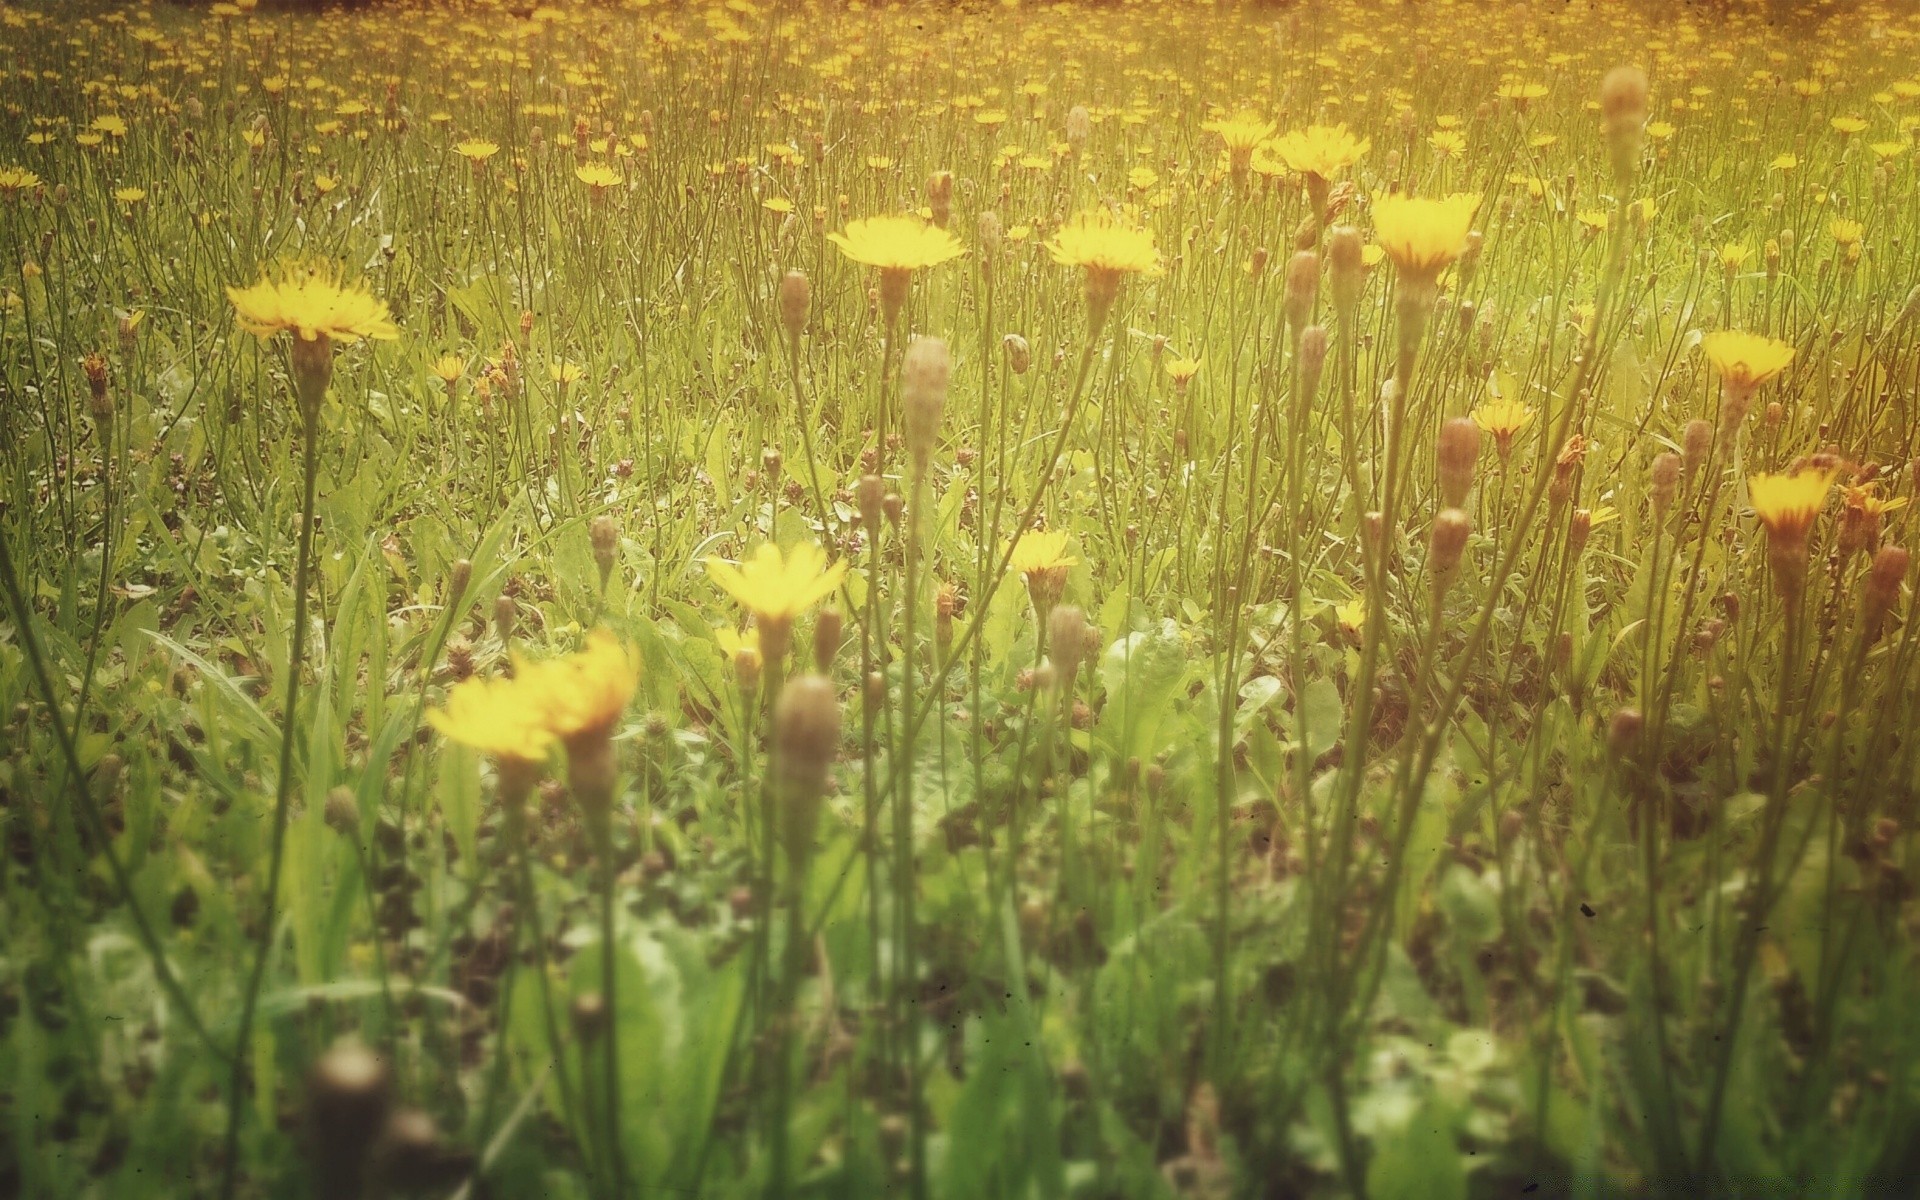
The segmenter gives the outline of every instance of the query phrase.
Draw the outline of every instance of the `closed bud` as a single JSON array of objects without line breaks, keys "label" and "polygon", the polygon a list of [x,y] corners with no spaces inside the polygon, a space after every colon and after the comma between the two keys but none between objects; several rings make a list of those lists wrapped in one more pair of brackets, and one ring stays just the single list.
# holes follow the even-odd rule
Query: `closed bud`
[{"label": "closed bud", "polygon": [[1649,494],[1656,520],[1663,520],[1671,508],[1682,472],[1682,461],[1680,455],[1670,452],[1663,452],[1653,459],[1650,471]]},{"label": "closed bud", "polygon": [[1065,687],[1071,689],[1085,649],[1087,624],[1084,613],[1077,605],[1056,604],[1049,613],[1047,623],[1048,655]]},{"label": "closed bud", "polygon": [[978,232],[983,266],[990,270],[991,266],[1001,247],[1004,230],[1002,222],[998,214],[992,211],[982,212],[978,220]]},{"label": "closed bud", "polygon": [[576,997],[571,1004],[569,1014],[571,1024],[577,1037],[583,1042],[593,1043],[605,1029],[609,1015],[603,996],[598,992],[586,992]]},{"label": "closed bud", "polygon": [[344,837],[351,839],[358,837],[359,811],[357,800],[351,788],[341,785],[330,789],[326,796],[323,814],[325,824]]},{"label": "closed bud", "polygon": [[1314,395],[1321,380],[1328,351],[1328,335],[1324,326],[1315,324],[1307,327],[1301,332],[1299,349],[1303,389],[1309,398]]},{"label": "closed bud", "polygon": [[870,536],[877,536],[882,516],[882,505],[884,493],[884,482],[880,476],[871,474],[861,476],[856,489],[856,498],[860,517]]},{"label": "closed bud", "polygon": [[313,1155],[315,1194],[322,1200],[344,1200],[361,1195],[370,1169],[373,1145],[387,1123],[391,1102],[390,1076],[384,1060],[356,1039],[344,1038],[334,1043],[314,1064],[307,1083],[308,1117]]},{"label": "closed bud", "polygon": [[1580,508],[1575,510],[1569,523],[1568,540],[1568,554],[1570,559],[1576,559],[1583,553],[1590,536],[1592,521],[1592,515],[1589,509]]},{"label": "closed bud", "polygon": [[1905,548],[1887,544],[1876,552],[1868,572],[1862,598],[1864,634],[1869,642],[1877,640],[1881,633],[1887,616],[1898,602],[1901,587],[1910,567],[1910,554]]},{"label": "closed bud", "polygon": [[914,340],[907,349],[902,366],[902,382],[906,444],[917,470],[924,474],[936,444],[947,398],[951,366],[950,354],[944,339],[922,336]]},{"label": "closed bud", "polygon": [[615,562],[619,536],[617,525],[610,515],[603,514],[594,518],[590,526],[590,538],[593,555],[599,571],[601,588],[605,590]]},{"label": "closed bud", "polygon": [[1442,506],[1446,508],[1459,508],[1464,505],[1472,487],[1481,446],[1481,431],[1477,423],[1467,416],[1449,419],[1442,427],[1437,444],[1437,474]]},{"label": "closed bud", "polygon": [[1026,339],[1018,334],[1009,333],[1003,337],[1003,346],[1009,368],[1017,375],[1024,375],[1031,365],[1032,355],[1030,346]]},{"label": "closed bud", "polygon": [[1436,516],[1430,535],[1430,551],[1429,564],[1440,592],[1443,596],[1458,577],[1462,558],[1471,530],[1471,520],[1466,512],[1458,508],[1446,508]]},{"label": "closed bud", "polygon": [[832,666],[837,656],[843,637],[843,617],[838,608],[829,607],[822,609],[815,622],[813,640],[813,651],[816,669],[822,675],[830,675]]},{"label": "closed bud", "polygon": [[514,634],[517,617],[517,605],[512,597],[503,593],[495,600],[493,618],[497,636],[503,643],[509,641]]},{"label": "closed bud", "polygon": [[470,560],[463,558],[454,561],[449,570],[447,603],[451,606],[458,603],[465,595],[471,581],[472,571],[472,564]]},{"label": "closed bud", "polygon": [[797,270],[787,272],[782,279],[778,295],[779,316],[784,330],[790,339],[796,340],[802,335],[810,316],[811,294],[810,283],[806,275]]},{"label": "closed bud", "polygon": [[1302,250],[1292,256],[1288,264],[1285,282],[1285,315],[1290,330],[1297,336],[1311,318],[1318,295],[1320,276],[1320,257],[1312,250]]},{"label": "closed bud", "polygon": [[1610,751],[1615,755],[1622,758],[1630,757],[1638,746],[1644,727],[1644,721],[1641,711],[1632,707],[1623,707],[1616,710],[1609,719],[1607,744]]},{"label": "closed bud", "polygon": [[1690,482],[1705,465],[1713,444],[1713,427],[1707,420],[1695,418],[1685,426],[1682,439],[1682,463],[1683,477]]},{"label": "closed bud", "polygon": [[841,731],[841,708],[830,681],[820,675],[803,675],[787,681],[773,709],[774,768],[781,799],[779,826],[782,842],[791,863],[797,868],[809,859],[814,832],[833,763],[838,754]]},{"label": "closed bud", "polygon": [[1083,105],[1076,105],[1068,112],[1065,124],[1065,139],[1076,155],[1082,151],[1091,135],[1092,127],[1091,117],[1088,109]]},{"label": "closed bud", "polygon": [[1329,229],[1327,244],[1329,283],[1334,305],[1344,319],[1349,318],[1358,302],[1364,283],[1364,243],[1360,232],[1352,226],[1340,225]]}]

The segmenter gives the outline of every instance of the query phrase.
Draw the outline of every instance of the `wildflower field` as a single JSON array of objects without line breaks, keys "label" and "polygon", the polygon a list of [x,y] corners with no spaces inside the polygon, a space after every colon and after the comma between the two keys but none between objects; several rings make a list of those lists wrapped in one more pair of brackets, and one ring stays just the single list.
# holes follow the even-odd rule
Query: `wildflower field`
[{"label": "wildflower field", "polygon": [[1920,483],[1920,9],[1904,1],[1177,3],[379,3],[348,9],[5,0],[0,41],[0,1194],[28,1197],[743,1197],[1080,1198],[1877,1197],[1920,1193],[1920,984],[1914,970],[1920,679],[1910,501]]}]

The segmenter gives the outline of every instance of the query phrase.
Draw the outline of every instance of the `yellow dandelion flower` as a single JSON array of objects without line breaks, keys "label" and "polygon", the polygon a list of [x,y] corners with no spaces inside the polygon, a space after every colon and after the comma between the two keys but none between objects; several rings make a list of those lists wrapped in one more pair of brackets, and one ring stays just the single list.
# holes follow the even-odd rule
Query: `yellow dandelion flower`
[{"label": "yellow dandelion flower", "polygon": [[1079,560],[1067,554],[1069,535],[1066,531],[1034,531],[1022,535],[1013,546],[1010,558],[1010,568],[1026,576],[1045,571],[1063,570],[1077,564]]},{"label": "yellow dandelion flower", "polygon": [[1045,246],[1056,263],[1115,275],[1155,273],[1159,268],[1159,257],[1152,231],[1124,223],[1103,207],[1080,213],[1067,222]]},{"label": "yellow dandelion flower", "polygon": [[1497,453],[1503,461],[1509,456],[1516,434],[1532,422],[1536,414],[1532,407],[1518,400],[1509,398],[1495,398],[1476,407],[1470,415],[1478,427],[1494,439]]},{"label": "yellow dandelion flower", "polygon": [[496,142],[483,139],[469,139],[458,142],[454,147],[455,152],[477,166],[497,154],[500,148]]},{"label": "yellow dandelion flower", "polygon": [[1749,498],[1756,517],[1771,537],[1804,537],[1824,506],[1835,478],[1833,470],[1805,469],[1791,474],[1755,474],[1748,479]]},{"label": "yellow dandelion flower", "polygon": [[1368,152],[1370,145],[1369,139],[1355,139],[1344,124],[1330,125],[1313,125],[1303,130],[1290,132],[1276,141],[1272,147],[1272,154],[1290,170],[1303,175],[1316,176],[1323,180],[1329,180],[1350,167]]},{"label": "yellow dandelion flower", "polygon": [[1199,357],[1171,357],[1165,360],[1164,369],[1177,387],[1184,388],[1197,374],[1203,362]]},{"label": "yellow dandelion flower", "polygon": [[576,167],[574,173],[577,179],[588,186],[597,197],[608,189],[620,185],[623,181],[623,177],[619,172],[604,164],[595,162],[583,164]]},{"label": "yellow dandelion flower", "polygon": [[738,565],[714,557],[705,560],[709,576],[764,627],[784,627],[839,588],[848,568],[844,562],[829,565],[825,550],[815,543],[802,543],[783,553],[778,544],[762,543],[750,557]]},{"label": "yellow dandelion flower", "polygon": [[39,186],[41,182],[40,177],[32,171],[17,167],[0,167],[0,194],[10,198],[20,192],[30,190]]},{"label": "yellow dandelion flower", "polygon": [[1709,362],[1720,375],[1729,390],[1750,395],[1752,391],[1780,374],[1792,361],[1796,351],[1786,343],[1761,335],[1735,331],[1715,331],[1702,339],[1702,348]]},{"label": "yellow dandelion flower", "polygon": [[471,678],[451,688],[444,707],[427,713],[427,723],[447,738],[488,755],[504,767],[529,767],[546,761],[554,747],[556,737],[546,724],[542,681],[518,676],[510,679]]},{"label": "yellow dandelion flower", "polygon": [[1394,195],[1377,197],[1372,205],[1377,242],[1404,275],[1430,281],[1457,258],[1465,243],[1480,202],[1478,193],[1455,193],[1439,199]]},{"label": "yellow dandelion flower", "polygon": [[448,353],[440,356],[429,366],[430,372],[449,386],[461,378],[465,370],[464,358],[456,354]]},{"label": "yellow dandelion flower", "polygon": [[912,216],[880,216],[850,222],[844,231],[828,234],[827,238],[851,261],[886,271],[912,271],[938,266],[960,256],[965,250],[953,233]]},{"label": "yellow dandelion flower", "polygon": [[536,691],[536,704],[547,732],[573,750],[578,745],[606,740],[625,710],[639,682],[639,661],[636,653],[607,630],[594,630],[582,651],[539,662],[516,661],[516,679],[525,679],[526,685]]},{"label": "yellow dandelion flower", "polygon": [[387,304],[356,285],[343,283],[326,266],[295,267],[245,288],[229,287],[225,290],[242,328],[264,339],[286,331],[309,343],[323,338],[331,342],[350,343],[363,339],[388,340],[398,338],[398,329],[390,319]]}]

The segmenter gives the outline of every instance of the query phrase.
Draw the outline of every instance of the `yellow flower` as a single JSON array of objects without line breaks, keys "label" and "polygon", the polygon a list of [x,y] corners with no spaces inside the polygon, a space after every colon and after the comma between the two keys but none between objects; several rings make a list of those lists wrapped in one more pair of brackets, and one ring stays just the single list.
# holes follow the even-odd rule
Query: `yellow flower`
[{"label": "yellow flower", "polygon": [[89,125],[90,129],[116,137],[124,137],[128,130],[128,126],[124,119],[114,114],[108,114],[96,118]]},{"label": "yellow flower", "polygon": [[1745,264],[1752,252],[1750,247],[1740,243],[1726,243],[1720,249],[1718,255],[1721,266],[1726,272],[1736,272]]},{"label": "yellow flower", "polygon": [[828,238],[850,261],[888,271],[908,272],[940,265],[964,253],[961,243],[951,232],[911,216],[880,216],[850,222],[844,231],[827,234]]},{"label": "yellow flower", "polygon": [[1604,232],[1609,224],[1609,214],[1604,209],[1587,209],[1579,211],[1576,215],[1578,222],[1585,228],[1594,233]]},{"label": "yellow flower", "polygon": [[1701,348],[1730,391],[1747,394],[1781,373],[1793,359],[1795,350],[1786,343],[1760,335],[1735,331],[1715,331],[1703,339]]},{"label": "yellow flower", "polygon": [[448,694],[445,707],[427,713],[428,724],[451,740],[475,749],[505,765],[532,765],[545,761],[552,749],[556,738],[546,724],[540,680],[519,676],[509,679],[471,678],[456,685]]},{"label": "yellow flower", "polygon": [[146,199],[147,193],[145,189],[137,186],[123,186],[114,190],[113,194],[115,199],[123,204],[132,205],[140,203]]},{"label": "yellow flower", "polygon": [[579,382],[585,378],[585,369],[579,365],[566,360],[560,360],[548,365],[548,375],[551,380],[564,386],[569,386]]},{"label": "yellow flower", "polygon": [[1843,136],[1849,136],[1863,131],[1868,127],[1868,123],[1865,119],[1852,115],[1844,115],[1831,118],[1829,123],[1832,128]]},{"label": "yellow flower", "polygon": [[1852,247],[1859,245],[1864,233],[1864,226],[1860,221],[1845,218],[1835,218],[1830,223],[1830,232],[1835,241],[1844,247]]},{"label": "yellow flower", "polygon": [[1197,374],[1203,362],[1199,357],[1169,357],[1164,364],[1165,370],[1177,387],[1184,388]]},{"label": "yellow flower", "polygon": [[1831,470],[1805,469],[1792,474],[1757,474],[1748,479],[1750,501],[1757,518],[1771,537],[1803,537],[1824,506],[1835,477]]},{"label": "yellow flower", "polygon": [[1356,596],[1334,607],[1335,619],[1341,631],[1351,637],[1359,637],[1364,628],[1367,614],[1367,609],[1364,597]]},{"label": "yellow flower", "polygon": [[1011,568],[1025,576],[1040,572],[1063,570],[1076,564],[1078,560],[1066,553],[1069,537],[1066,531],[1037,531],[1023,534],[1013,546],[1010,561]]},{"label": "yellow flower", "polygon": [[270,276],[247,288],[227,287],[226,292],[242,328],[263,338],[286,331],[309,343],[322,338],[348,344],[364,338],[389,341],[398,337],[398,330],[389,317],[387,304],[358,286],[340,282],[326,266],[289,268],[277,278]]},{"label": "yellow flower", "polygon": [[1237,157],[1250,153],[1254,147],[1271,135],[1275,128],[1275,124],[1249,112],[1242,112],[1230,117],[1206,122],[1202,127],[1205,131],[1219,135],[1231,154]]},{"label": "yellow flower", "polygon": [[579,744],[606,740],[625,710],[639,682],[639,661],[635,652],[604,629],[596,629],[582,651],[539,662],[516,662],[516,678],[535,691],[535,704],[547,731],[572,749]]},{"label": "yellow flower", "polygon": [[1404,195],[1389,195],[1376,198],[1372,207],[1377,240],[1402,273],[1417,279],[1430,280],[1457,258],[1465,243],[1480,202],[1478,193],[1455,193],[1441,199],[1417,198]]},{"label": "yellow flower", "polygon": [[783,627],[834,592],[848,571],[845,562],[828,565],[826,552],[816,543],[800,543],[784,554],[778,545],[770,542],[761,544],[752,556],[738,566],[716,557],[705,560],[709,576],[763,626]]},{"label": "yellow flower", "polygon": [[600,195],[607,189],[620,185],[623,181],[622,174],[610,167],[597,162],[583,164],[575,168],[574,174],[579,181],[587,185],[594,195]]},{"label": "yellow flower", "polygon": [[1476,407],[1471,414],[1474,423],[1495,440],[1496,450],[1503,461],[1510,452],[1512,442],[1517,433],[1531,423],[1536,414],[1532,407],[1516,399],[1495,398]]},{"label": "yellow flower", "polygon": [[19,192],[38,187],[42,180],[32,171],[17,167],[0,167],[0,195],[11,197]]},{"label": "yellow flower", "polygon": [[458,354],[448,353],[436,359],[429,367],[431,373],[450,386],[464,374],[465,362]]},{"label": "yellow flower", "polygon": [[1084,267],[1090,272],[1118,275],[1156,272],[1160,266],[1152,231],[1122,223],[1103,207],[1078,214],[1062,227],[1051,241],[1044,243],[1056,264]]},{"label": "yellow flower", "polygon": [[478,165],[495,155],[500,149],[497,143],[483,139],[468,139],[457,143],[454,148],[459,155]]},{"label": "yellow flower", "polygon": [[1290,132],[1276,141],[1271,152],[1289,169],[1300,174],[1315,176],[1326,181],[1350,167],[1370,149],[1370,140],[1355,139],[1344,124],[1336,125],[1312,125],[1304,130]]},{"label": "yellow flower", "polygon": [[1466,147],[1466,135],[1454,130],[1438,130],[1429,136],[1429,143],[1440,158],[1454,158],[1462,155]]}]

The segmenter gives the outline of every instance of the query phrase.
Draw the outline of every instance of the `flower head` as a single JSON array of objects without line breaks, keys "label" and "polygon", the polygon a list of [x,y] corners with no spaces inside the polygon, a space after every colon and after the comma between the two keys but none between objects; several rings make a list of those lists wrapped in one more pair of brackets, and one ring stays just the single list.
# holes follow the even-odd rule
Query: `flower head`
[{"label": "flower head", "polygon": [[848,571],[845,562],[828,565],[826,552],[816,543],[800,543],[785,553],[771,541],[758,547],[752,556],[737,566],[715,557],[705,560],[710,577],[754,617],[761,636],[761,651],[769,660],[783,656],[792,621],[835,591]]},{"label": "flower head", "polygon": [[1035,611],[1043,624],[1064,592],[1068,570],[1079,561],[1066,553],[1070,535],[1065,531],[1031,531],[1021,535],[1011,548],[1009,559],[1011,568],[1023,576]]},{"label": "flower head", "polygon": [[274,277],[270,276],[247,288],[228,287],[226,291],[241,327],[263,339],[284,331],[295,334],[301,341],[312,342],[323,338],[332,342],[351,343],[362,339],[391,340],[398,337],[398,329],[390,319],[387,304],[356,285],[343,283],[325,266],[293,267]]},{"label": "flower head", "polygon": [[429,367],[430,372],[450,387],[462,377],[466,367],[465,360],[458,354],[446,353],[434,360]]},{"label": "flower head", "polygon": [[850,222],[844,231],[828,234],[827,238],[851,261],[886,271],[912,271],[940,265],[962,255],[965,249],[954,234],[913,216],[879,216]]},{"label": "flower head", "polygon": [[456,153],[478,166],[496,154],[500,148],[497,143],[483,139],[468,139],[457,143],[454,147]]},{"label": "flower head", "polygon": [[1264,120],[1253,112],[1242,112],[1229,117],[1205,122],[1202,127],[1206,131],[1219,135],[1229,151],[1238,158],[1246,154],[1270,136],[1276,127],[1274,122]]},{"label": "flower head", "polygon": [[427,723],[449,739],[488,755],[503,767],[531,767],[545,761],[554,747],[555,737],[545,721],[540,683],[523,677],[490,679],[475,677],[455,685],[448,694],[445,707],[427,713]]},{"label": "flower head", "polygon": [[1797,603],[1804,581],[1808,558],[1808,539],[1813,523],[1825,505],[1836,474],[1828,469],[1804,469],[1788,474],[1757,474],[1748,479],[1749,498],[1756,518],[1767,532],[1769,560],[1773,566],[1776,587],[1789,607]]},{"label": "flower head", "polygon": [[1377,241],[1404,275],[1429,282],[1458,257],[1464,246],[1480,202],[1478,193],[1457,193],[1438,199],[1393,195],[1377,197],[1372,205]]},{"label": "flower head", "polygon": [[516,662],[516,680],[532,691],[532,704],[549,734],[567,745],[571,754],[584,742],[607,740],[638,686],[639,666],[637,655],[605,629],[594,630],[583,650],[549,660]]},{"label": "flower head", "polygon": [[1092,272],[1109,272],[1116,275],[1153,273],[1159,269],[1159,258],[1151,230],[1125,224],[1103,207],[1077,214],[1045,245],[1056,263],[1068,266],[1081,266]]},{"label": "flower head", "polygon": [[1758,387],[1780,374],[1792,361],[1796,351],[1786,343],[1760,335],[1735,331],[1715,331],[1702,339],[1702,348],[1709,362],[1722,378],[1730,399],[1738,404],[1739,416],[1744,417],[1746,403]]},{"label": "flower head", "polygon": [[1509,457],[1513,440],[1517,433],[1531,423],[1536,414],[1532,407],[1517,399],[1497,398],[1477,406],[1470,415],[1477,426],[1494,439],[1496,451],[1503,462]]},{"label": "flower head", "polygon": [[41,183],[40,177],[32,171],[17,167],[0,167],[0,195],[11,197],[17,193],[35,188]]},{"label": "flower head", "polygon": [[574,173],[577,179],[588,186],[592,195],[597,197],[603,194],[606,190],[619,185],[623,182],[623,176],[616,170],[602,163],[593,162],[576,166]]},{"label": "flower head", "polygon": [[1272,153],[1289,169],[1300,174],[1314,176],[1327,180],[1350,167],[1370,149],[1370,139],[1354,139],[1344,124],[1338,125],[1312,125],[1306,129],[1285,134],[1273,144]]}]

